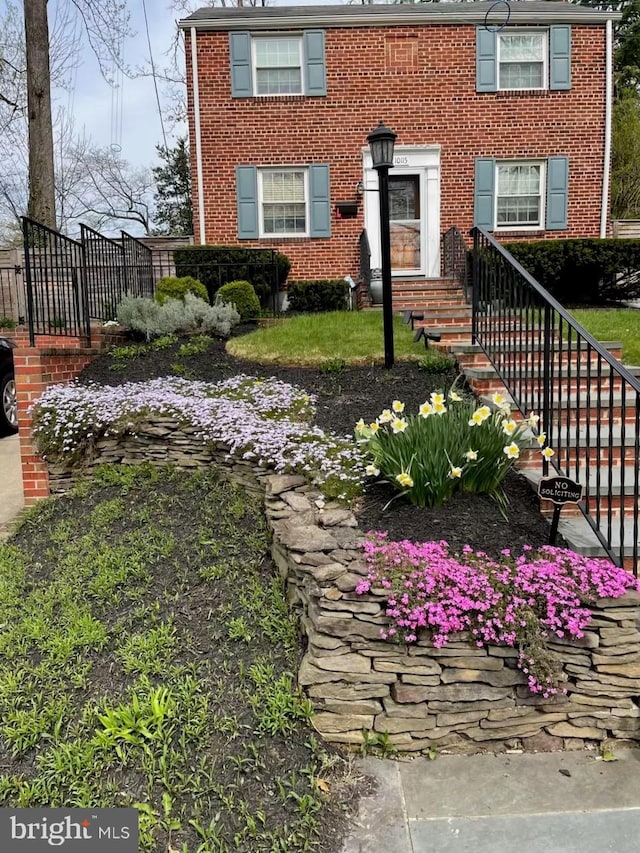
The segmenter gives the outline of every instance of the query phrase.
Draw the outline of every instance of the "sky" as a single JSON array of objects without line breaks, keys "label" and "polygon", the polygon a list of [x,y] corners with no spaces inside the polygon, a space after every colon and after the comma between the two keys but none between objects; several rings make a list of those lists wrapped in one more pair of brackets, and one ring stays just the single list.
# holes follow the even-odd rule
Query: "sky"
[{"label": "sky", "polygon": [[[77,132],[83,129],[99,147],[121,146],[121,157],[134,166],[148,167],[158,163],[155,145],[163,143],[163,134],[152,77],[122,78],[115,94],[100,74],[97,62],[87,43],[82,50],[79,66],[70,92],[56,92],[54,97],[59,103],[69,107],[74,116]],[[167,66],[170,58],[165,54],[171,47],[178,17],[185,17],[168,8],[167,0],[146,0],[152,56],[157,67]],[[131,27],[136,33],[126,41],[124,48],[125,63],[130,66],[149,65],[149,55],[142,0],[127,0]],[[165,121],[167,141],[170,147],[177,136],[186,133],[186,124],[173,128]],[[270,0],[269,5],[310,5],[302,0]],[[167,108],[166,94],[160,85],[160,96],[163,113]],[[326,3],[332,0],[313,0],[314,4]],[[55,5],[50,2],[50,15],[55,13]]]}]

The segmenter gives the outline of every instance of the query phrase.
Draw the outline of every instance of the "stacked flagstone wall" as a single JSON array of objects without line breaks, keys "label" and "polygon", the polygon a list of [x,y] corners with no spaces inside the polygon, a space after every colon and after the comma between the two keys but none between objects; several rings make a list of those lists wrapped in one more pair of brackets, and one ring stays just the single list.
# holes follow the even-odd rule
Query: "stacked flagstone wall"
[{"label": "stacked flagstone wall", "polygon": [[273,533],[272,556],[288,587],[289,599],[298,607],[306,644],[298,678],[316,708],[314,726],[327,740],[360,745],[364,730],[381,735],[401,751],[421,751],[435,745],[453,752],[521,747],[531,749],[581,748],[587,742],[610,740],[640,741],[640,595],[631,592],[621,599],[599,601],[593,609],[593,620],[581,640],[551,642],[549,646],[567,673],[566,694],[545,700],[529,693],[525,676],[516,668],[516,650],[503,647],[477,648],[459,634],[442,649],[434,649],[426,636],[409,647],[380,640],[380,629],[387,624],[382,594],[355,594],[357,583],[367,571],[360,546],[364,538],[351,511],[340,504],[324,502],[319,492],[298,476],[278,475],[229,458],[225,447],[203,447],[194,432],[170,418],[156,417],[136,427],[136,434],[99,440],[76,467],[50,466],[51,491],[64,491],[79,472],[101,463],[134,463],[145,461],[188,468],[214,464],[229,478],[265,495],[266,513]]}]

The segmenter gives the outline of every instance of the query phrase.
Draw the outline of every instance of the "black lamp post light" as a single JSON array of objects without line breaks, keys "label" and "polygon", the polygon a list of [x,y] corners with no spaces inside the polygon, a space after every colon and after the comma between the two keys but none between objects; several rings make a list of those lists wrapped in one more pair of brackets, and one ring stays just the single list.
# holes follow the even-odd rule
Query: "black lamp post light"
[{"label": "black lamp post light", "polygon": [[397,135],[380,121],[379,125],[368,135],[367,140],[370,148],[373,168],[377,171],[379,184],[380,226],[381,248],[382,290],[384,346],[385,358],[385,368],[393,367],[394,361],[393,315],[392,304],[391,258],[389,218],[389,170],[393,165],[394,145]]}]

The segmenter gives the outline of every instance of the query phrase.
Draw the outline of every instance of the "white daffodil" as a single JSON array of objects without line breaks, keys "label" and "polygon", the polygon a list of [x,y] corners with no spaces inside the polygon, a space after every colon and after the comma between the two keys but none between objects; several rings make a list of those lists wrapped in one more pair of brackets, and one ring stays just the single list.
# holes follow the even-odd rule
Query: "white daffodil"
[{"label": "white daffodil", "polygon": [[477,460],[478,456],[478,451],[470,449],[470,450],[465,453],[465,458],[469,461],[473,461]]},{"label": "white daffodil", "polygon": [[504,433],[509,436],[513,435],[513,434],[517,428],[517,423],[513,420],[504,420],[502,423],[502,428]]},{"label": "white daffodil", "polygon": [[492,396],[492,402],[497,406],[502,406],[506,401],[506,400],[503,394],[499,392],[495,392]]},{"label": "white daffodil", "polygon": [[355,427],[355,431],[358,432],[363,432],[365,429],[365,424],[363,419],[362,418],[356,423]]},{"label": "white daffodil", "polygon": [[390,409],[385,409],[380,415],[378,419],[379,423],[390,423],[393,419],[393,415]]},{"label": "white daffodil", "polygon": [[513,442],[509,445],[504,447],[503,451],[509,459],[516,459],[520,456],[520,451],[517,445]]},{"label": "white daffodil", "polygon": [[406,430],[407,426],[407,421],[403,418],[396,418],[391,421],[391,427],[394,434],[402,433]]},{"label": "white daffodil", "polygon": [[402,402],[398,400],[394,400],[392,403],[392,408],[395,413],[401,413],[403,412],[405,408],[405,404]]},{"label": "white daffodil", "polygon": [[541,452],[542,456],[547,460],[548,460],[555,455],[555,454],[554,450],[550,447],[545,447]]},{"label": "white daffodil", "polygon": [[370,422],[369,428],[374,435],[379,430],[380,426],[377,420],[371,423]]},{"label": "white daffodil", "polygon": [[376,477],[380,475],[380,471],[374,464],[370,464],[365,467],[365,472],[367,476]]},{"label": "white daffodil", "polygon": [[462,475],[462,468],[458,466],[452,466],[449,473],[449,477],[453,479],[460,478]]},{"label": "white daffodil", "polygon": [[430,402],[426,402],[421,405],[419,409],[419,413],[422,418],[426,418],[434,413],[433,407]]},{"label": "white daffodil", "polygon": [[437,392],[431,392],[430,399],[434,407],[439,404],[443,404],[445,399],[444,394]]},{"label": "white daffodil", "polygon": [[532,427],[535,427],[539,421],[540,420],[540,416],[532,412],[529,416],[527,420],[528,425]]},{"label": "white daffodil", "polygon": [[399,482],[401,486],[408,488],[412,487],[414,483],[411,477],[408,473],[404,471],[397,475],[395,479]]},{"label": "white daffodil", "polygon": [[438,415],[443,415],[447,410],[445,405],[441,402],[434,402],[433,409],[434,409],[434,413]]},{"label": "white daffodil", "polygon": [[458,393],[454,391],[450,391],[448,395],[449,400],[453,402],[461,402],[462,398]]},{"label": "white daffodil", "polygon": [[546,433],[540,433],[536,438],[537,443],[542,447],[545,443],[546,441]]}]

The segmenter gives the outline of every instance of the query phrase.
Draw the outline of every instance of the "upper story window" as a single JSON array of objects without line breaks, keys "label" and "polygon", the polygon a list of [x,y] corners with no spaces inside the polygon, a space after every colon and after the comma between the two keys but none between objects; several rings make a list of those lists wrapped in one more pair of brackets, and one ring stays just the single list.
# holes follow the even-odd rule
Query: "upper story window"
[{"label": "upper story window", "polygon": [[327,95],[325,61],[325,47],[324,30],[306,30],[300,33],[254,34],[247,31],[231,32],[229,36],[230,56],[231,94],[234,98],[301,95],[310,96],[322,96]]},{"label": "upper story window", "polygon": [[554,25],[547,28],[537,28],[507,27],[498,33],[479,26],[476,30],[476,92],[512,91],[571,90],[571,27],[567,25]]},{"label": "upper story window", "polygon": [[498,57],[499,75],[498,88],[502,90],[533,89],[546,89],[548,53],[547,51],[548,39],[547,31],[531,33],[513,33],[499,34],[498,43]]},{"label": "upper story window", "polygon": [[258,95],[289,94],[301,94],[303,90],[302,79],[301,38],[260,37],[253,39],[255,92]]}]

